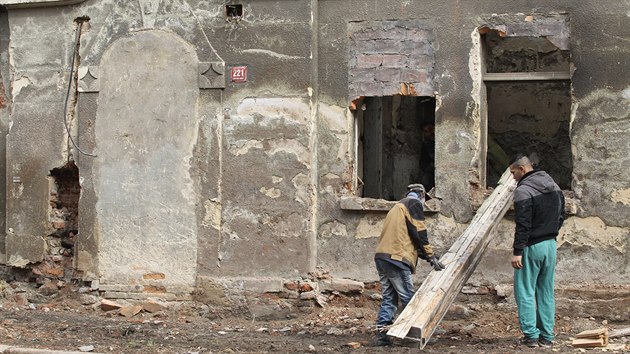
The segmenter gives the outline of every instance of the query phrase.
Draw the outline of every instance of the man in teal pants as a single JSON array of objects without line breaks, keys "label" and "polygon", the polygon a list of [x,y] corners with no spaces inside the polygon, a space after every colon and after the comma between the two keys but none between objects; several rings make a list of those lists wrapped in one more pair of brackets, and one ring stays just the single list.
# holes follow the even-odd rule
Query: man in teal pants
[{"label": "man in teal pants", "polygon": [[512,265],[514,269],[514,292],[517,305],[520,328],[524,335],[522,343],[529,347],[549,347],[553,345],[555,316],[554,289],[554,277],[556,261],[556,237],[565,217],[565,204],[562,192],[556,183],[546,172],[534,169],[528,157],[521,154],[512,159],[509,168],[514,178],[518,183],[514,193],[515,225]]}]

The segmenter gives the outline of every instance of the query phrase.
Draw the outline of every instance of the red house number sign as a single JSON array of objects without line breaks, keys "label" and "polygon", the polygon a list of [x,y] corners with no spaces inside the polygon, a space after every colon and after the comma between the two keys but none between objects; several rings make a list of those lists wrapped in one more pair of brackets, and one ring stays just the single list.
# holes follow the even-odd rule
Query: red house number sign
[{"label": "red house number sign", "polygon": [[233,66],[235,67],[231,67],[231,81],[236,83],[245,82],[247,81],[247,66]]}]

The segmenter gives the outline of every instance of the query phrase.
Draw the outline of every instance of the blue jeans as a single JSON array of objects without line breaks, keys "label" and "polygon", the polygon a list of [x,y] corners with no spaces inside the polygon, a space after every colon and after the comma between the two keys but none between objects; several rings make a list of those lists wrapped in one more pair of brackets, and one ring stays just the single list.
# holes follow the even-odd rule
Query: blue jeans
[{"label": "blue jeans", "polygon": [[414,294],[414,289],[412,279],[412,274],[410,269],[403,269],[385,260],[377,259],[375,261],[382,289],[382,302],[377,317],[377,328],[392,324],[397,309],[399,299],[403,309],[409,302]]}]

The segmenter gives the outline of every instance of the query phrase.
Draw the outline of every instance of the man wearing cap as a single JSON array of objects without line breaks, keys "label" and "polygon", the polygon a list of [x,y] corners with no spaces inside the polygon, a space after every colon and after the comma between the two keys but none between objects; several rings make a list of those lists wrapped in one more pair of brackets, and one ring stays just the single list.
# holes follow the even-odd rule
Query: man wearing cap
[{"label": "man wearing cap", "polygon": [[377,316],[377,346],[391,345],[391,340],[386,336],[387,326],[392,324],[396,312],[399,299],[403,308],[407,305],[414,293],[412,275],[415,271],[418,258],[422,258],[431,264],[434,270],[439,271],[444,270],[444,265],[439,262],[439,256],[435,255],[428,241],[427,230],[424,221],[423,207],[425,196],[425,190],[422,184],[413,184],[408,186],[408,192],[387,214],[376,251],[375,261],[382,289],[382,299],[380,309]]}]

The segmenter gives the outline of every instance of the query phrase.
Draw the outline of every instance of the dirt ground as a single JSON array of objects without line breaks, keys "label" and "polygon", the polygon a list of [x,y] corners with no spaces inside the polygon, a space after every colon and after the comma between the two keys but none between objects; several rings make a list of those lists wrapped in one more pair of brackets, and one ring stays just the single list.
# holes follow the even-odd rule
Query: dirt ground
[{"label": "dirt ground", "polygon": [[[25,301],[14,293],[7,292],[5,288],[0,299],[0,345],[30,348],[107,353],[307,353],[414,353],[420,351],[417,342],[396,339],[394,347],[372,347],[373,327],[379,300],[365,294],[332,297],[324,307],[314,306],[306,311],[300,310],[283,320],[263,321],[246,316],[209,315],[208,306],[196,303],[174,304],[166,309],[155,313],[141,312],[132,317],[123,317],[118,310],[104,312],[97,303],[83,306],[77,289],[66,287],[65,291],[39,297],[37,303]],[[545,351],[560,353],[599,352],[603,349],[574,349],[570,344],[573,337],[580,331],[599,328],[606,324],[610,329],[630,327],[630,323],[608,323],[603,318],[577,318],[568,313],[557,313],[557,340],[552,349],[531,349],[518,345],[520,335],[516,319],[516,308],[508,300],[498,301],[494,298],[460,299],[454,304],[429,343],[422,351],[428,353],[536,353]],[[611,341],[606,351],[610,353],[630,352],[630,337],[621,337]],[[19,284],[21,288],[31,285]]]}]

